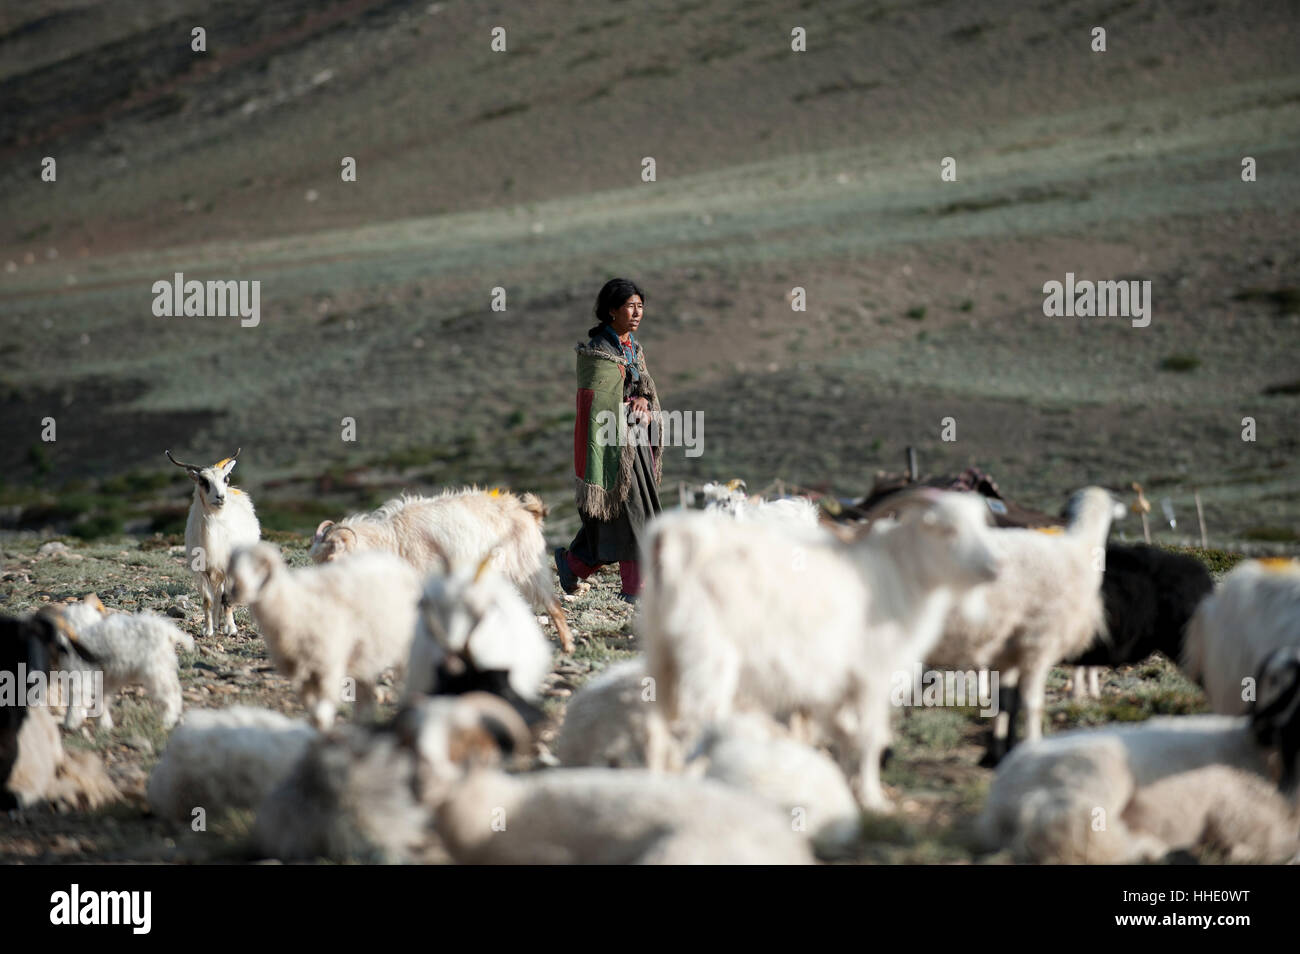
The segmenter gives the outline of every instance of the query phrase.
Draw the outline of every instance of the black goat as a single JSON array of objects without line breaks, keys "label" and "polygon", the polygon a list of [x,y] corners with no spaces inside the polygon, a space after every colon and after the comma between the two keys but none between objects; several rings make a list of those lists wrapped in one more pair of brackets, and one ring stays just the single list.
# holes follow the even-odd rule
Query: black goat
[{"label": "black goat", "polygon": [[[1199,604],[1213,589],[1213,578],[1197,558],[1146,545],[1108,544],[1101,587],[1108,634],[1097,634],[1088,649],[1061,664],[1065,666],[1114,666],[1138,663],[1158,651],[1177,663],[1180,657],[1186,627]],[[996,749],[992,736],[981,765],[994,766],[1015,743],[1017,718],[1020,706],[1018,689],[1003,687],[999,702],[1009,714],[1011,726],[1004,749]]]},{"label": "black goat", "polygon": [[1197,606],[1213,590],[1213,580],[1203,564],[1194,557],[1144,545],[1111,545],[1106,548],[1105,567],[1101,587],[1108,630],[1107,638],[1098,636],[1087,650],[1064,664],[1079,666],[1112,666],[1136,663],[1159,651],[1176,663],[1180,656],[1186,627]]}]

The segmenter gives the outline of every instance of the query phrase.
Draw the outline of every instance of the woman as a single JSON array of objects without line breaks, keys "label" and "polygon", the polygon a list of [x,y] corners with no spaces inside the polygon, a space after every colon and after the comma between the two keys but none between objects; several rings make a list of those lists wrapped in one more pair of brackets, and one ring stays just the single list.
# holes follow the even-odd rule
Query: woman
[{"label": "woman", "polygon": [[568,548],[558,548],[554,555],[562,589],[568,594],[603,564],[618,562],[622,584],[619,598],[635,603],[641,584],[638,563],[639,542],[647,521],[661,510],[657,490],[662,470],[660,429],[647,427],[659,412],[658,394],[647,370],[641,348],[634,336],[644,313],[644,296],[634,282],[612,278],[600,291],[594,310],[599,323],[588,331],[589,342],[577,345],[577,413],[574,442],[577,504],[583,526]]}]

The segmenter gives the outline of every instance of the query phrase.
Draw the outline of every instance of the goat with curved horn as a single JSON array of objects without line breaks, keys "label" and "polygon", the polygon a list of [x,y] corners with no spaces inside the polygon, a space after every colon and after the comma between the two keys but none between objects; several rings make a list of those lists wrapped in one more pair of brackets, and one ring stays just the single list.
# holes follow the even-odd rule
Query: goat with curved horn
[{"label": "goat with curved horn", "polygon": [[219,617],[224,619],[221,628],[223,635],[233,635],[237,631],[226,572],[231,553],[236,546],[256,544],[260,538],[260,528],[250,496],[229,483],[240,450],[208,467],[181,462],[166,449],[165,454],[172,463],[186,470],[195,487],[185,529],[186,554],[198,582],[203,599],[205,636],[213,636]]},{"label": "goat with curved horn", "polygon": [[164,453],[173,464],[191,471],[196,471],[201,469],[200,467],[179,461],[171,454],[169,449],[165,449]]}]

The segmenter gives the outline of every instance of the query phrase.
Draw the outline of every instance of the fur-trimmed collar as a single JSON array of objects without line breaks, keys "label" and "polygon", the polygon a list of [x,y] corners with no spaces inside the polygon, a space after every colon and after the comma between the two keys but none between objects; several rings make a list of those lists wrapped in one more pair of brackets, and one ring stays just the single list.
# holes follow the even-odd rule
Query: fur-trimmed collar
[{"label": "fur-trimmed collar", "polygon": [[625,358],[621,353],[617,354],[609,350],[589,344],[578,343],[575,347],[575,351],[580,354],[610,361],[626,367],[627,363]]}]

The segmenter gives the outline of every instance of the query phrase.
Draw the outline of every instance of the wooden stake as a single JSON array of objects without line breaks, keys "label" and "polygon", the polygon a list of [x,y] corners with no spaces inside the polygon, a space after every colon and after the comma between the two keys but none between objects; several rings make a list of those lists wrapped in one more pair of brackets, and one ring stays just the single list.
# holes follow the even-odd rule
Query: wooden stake
[{"label": "wooden stake", "polygon": [[1199,493],[1199,489],[1194,492],[1194,497],[1198,518],[1200,532],[1201,544],[1202,549],[1208,549],[1208,545],[1206,529],[1201,499]]},{"label": "wooden stake", "polygon": [[1142,523],[1145,543],[1149,545],[1151,541],[1148,517],[1147,515],[1150,510],[1150,503],[1145,497],[1141,485],[1134,481],[1131,485],[1132,490],[1136,493],[1137,497],[1132,509],[1140,515]]}]

